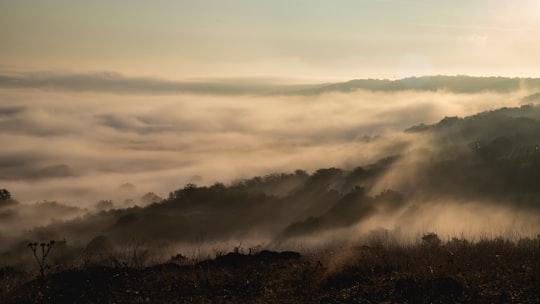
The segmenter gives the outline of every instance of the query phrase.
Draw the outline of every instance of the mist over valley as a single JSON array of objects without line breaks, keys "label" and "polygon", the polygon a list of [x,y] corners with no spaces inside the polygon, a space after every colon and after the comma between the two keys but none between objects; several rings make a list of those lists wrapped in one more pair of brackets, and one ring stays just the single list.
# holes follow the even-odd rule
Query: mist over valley
[{"label": "mist over valley", "polygon": [[172,94],[168,92],[130,92],[129,85],[141,79],[124,79],[121,91],[116,92],[116,75],[107,86],[108,77],[79,93],[78,76],[68,82],[70,76],[43,78],[39,81],[2,81],[4,102],[1,109],[2,140],[7,144],[0,153],[2,186],[10,192],[14,203],[0,206],[2,250],[9,252],[22,240],[43,239],[66,240],[71,246],[84,248],[96,238],[102,237],[119,247],[139,242],[174,248],[193,248],[194,244],[219,243],[223,246],[239,243],[275,249],[317,248],[331,242],[357,241],[379,231],[390,231],[401,242],[416,242],[423,233],[435,232],[442,238],[503,236],[511,238],[536,237],[540,225],[538,204],[540,109],[534,104],[527,104],[540,85],[536,79],[453,77],[423,77],[393,81],[361,80],[329,85],[318,85],[316,90],[261,95],[247,89],[241,94]]}]

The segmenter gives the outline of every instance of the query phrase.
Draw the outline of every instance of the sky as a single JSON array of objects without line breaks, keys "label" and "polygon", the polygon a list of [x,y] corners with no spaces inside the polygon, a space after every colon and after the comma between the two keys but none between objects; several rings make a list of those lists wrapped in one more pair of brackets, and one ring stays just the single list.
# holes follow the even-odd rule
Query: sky
[{"label": "sky", "polygon": [[234,78],[291,79],[316,82],[321,81],[339,81],[360,78],[396,78],[437,74],[454,75],[540,77],[540,0],[429,1],[425,0],[340,0],[336,1],[304,0],[291,1],[227,0],[174,1],[170,0],[92,1],[53,0],[49,1],[0,0],[0,69],[7,71],[112,71],[131,76],[146,76],[177,80],[208,78]]}]

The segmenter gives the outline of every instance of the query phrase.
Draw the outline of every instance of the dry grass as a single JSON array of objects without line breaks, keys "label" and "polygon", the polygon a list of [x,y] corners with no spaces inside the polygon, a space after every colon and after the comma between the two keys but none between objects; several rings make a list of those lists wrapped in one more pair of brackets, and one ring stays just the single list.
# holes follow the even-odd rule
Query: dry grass
[{"label": "dry grass", "polygon": [[280,258],[276,255],[245,255],[238,253],[191,265],[167,263],[144,268],[95,266],[49,274],[43,286],[36,280],[28,280],[21,274],[4,275],[0,280],[0,295],[6,303],[385,303],[540,303],[540,238],[512,241],[498,238],[472,242],[456,239],[438,245],[422,244],[403,246],[390,242],[384,243],[372,242],[372,246],[360,245],[330,248],[324,251],[309,253],[300,258]]}]

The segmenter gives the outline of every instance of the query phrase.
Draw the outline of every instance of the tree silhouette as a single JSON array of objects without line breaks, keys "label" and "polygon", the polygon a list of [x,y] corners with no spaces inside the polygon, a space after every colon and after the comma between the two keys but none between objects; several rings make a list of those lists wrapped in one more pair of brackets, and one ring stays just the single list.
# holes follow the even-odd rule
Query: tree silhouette
[{"label": "tree silhouette", "polygon": [[7,189],[0,189],[0,207],[3,206],[7,205],[16,204],[17,202],[17,201],[13,199],[10,193]]},{"label": "tree silhouette", "polygon": [[0,189],[0,201],[10,200],[11,199],[11,195],[9,191],[6,189]]}]

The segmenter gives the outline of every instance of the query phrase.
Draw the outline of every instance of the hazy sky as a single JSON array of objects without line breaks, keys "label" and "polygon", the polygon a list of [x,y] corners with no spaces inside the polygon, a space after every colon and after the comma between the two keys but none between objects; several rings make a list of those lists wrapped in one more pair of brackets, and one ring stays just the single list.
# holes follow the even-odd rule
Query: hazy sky
[{"label": "hazy sky", "polygon": [[398,78],[411,75],[442,74],[497,75],[510,76],[540,76],[540,0],[481,0],[477,1],[395,0],[363,0],[311,1],[209,0],[186,1],[182,0],[79,1],[63,0],[46,1],[0,0],[0,70],[116,71],[130,75],[144,75],[175,79],[226,77],[271,77],[322,80],[339,80],[370,77]]}]

